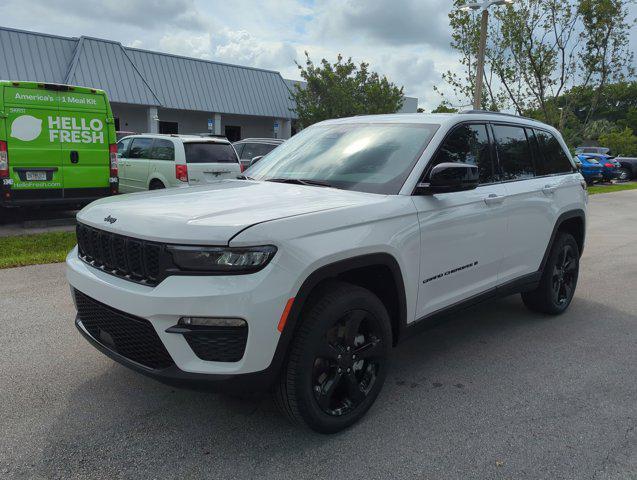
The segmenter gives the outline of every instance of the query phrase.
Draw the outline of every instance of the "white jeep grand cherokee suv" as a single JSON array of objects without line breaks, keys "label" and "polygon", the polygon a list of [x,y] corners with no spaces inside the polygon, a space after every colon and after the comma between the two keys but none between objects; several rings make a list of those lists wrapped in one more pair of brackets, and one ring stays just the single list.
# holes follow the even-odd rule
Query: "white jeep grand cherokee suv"
[{"label": "white jeep grand cherokee suv", "polygon": [[167,383],[209,386],[221,391],[270,389],[286,415],[320,432],[335,432],[354,423],[370,408],[383,386],[391,347],[415,329],[457,309],[488,298],[520,292],[527,307],[546,314],[562,314],[573,298],[584,240],[587,191],[558,131],[542,123],[513,116],[474,111],[451,115],[386,115],[339,119],[316,124],[287,141],[239,178],[207,186],[113,197],[92,203],[78,214],[78,246],[67,257],[67,273],[78,311],[76,327],[97,349],[126,366]]}]

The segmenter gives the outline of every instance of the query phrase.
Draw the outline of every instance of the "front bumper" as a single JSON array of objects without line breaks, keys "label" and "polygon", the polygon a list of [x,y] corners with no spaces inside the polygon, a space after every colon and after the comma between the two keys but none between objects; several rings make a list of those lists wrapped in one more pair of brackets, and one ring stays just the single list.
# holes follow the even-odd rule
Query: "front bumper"
[{"label": "front bumper", "polygon": [[[76,319],[76,324],[81,333],[98,349],[115,360],[135,370],[167,383],[178,384],[204,384],[208,387],[222,384],[224,389],[249,383],[252,389],[259,389],[261,383],[269,383],[276,372],[280,363],[274,361],[281,334],[277,330],[278,322],[290,294],[294,279],[288,272],[277,266],[274,261],[261,271],[249,275],[231,276],[170,276],[155,287],[144,286],[109,274],[88,265],[79,259],[76,247],[67,256],[67,278],[72,287],[93,300],[113,309],[149,322],[174,363],[170,368],[149,368],[119,354],[91,335],[83,325],[81,318]],[[229,362],[209,361],[198,358],[182,334],[166,332],[184,316],[195,316],[234,317],[243,318],[249,324],[245,351],[241,360]]]}]

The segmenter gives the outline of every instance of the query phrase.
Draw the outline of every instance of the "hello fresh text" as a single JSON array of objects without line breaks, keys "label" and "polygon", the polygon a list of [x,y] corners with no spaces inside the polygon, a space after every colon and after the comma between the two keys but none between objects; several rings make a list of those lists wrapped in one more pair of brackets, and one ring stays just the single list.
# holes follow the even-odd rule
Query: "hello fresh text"
[{"label": "hello fresh text", "polygon": [[50,141],[53,142],[58,140],[62,143],[104,143],[103,121],[97,119],[88,120],[84,118],[66,117],[53,117],[49,116],[48,121]]}]

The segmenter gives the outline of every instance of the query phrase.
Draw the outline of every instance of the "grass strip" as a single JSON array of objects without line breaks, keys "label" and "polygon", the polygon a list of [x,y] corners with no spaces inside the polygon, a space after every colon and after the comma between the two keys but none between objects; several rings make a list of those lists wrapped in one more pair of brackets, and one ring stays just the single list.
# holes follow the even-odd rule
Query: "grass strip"
[{"label": "grass strip", "polygon": [[54,263],[64,261],[66,256],[76,243],[75,231],[70,232],[48,232],[46,233],[0,237],[0,268],[6,268],[38,264]]}]

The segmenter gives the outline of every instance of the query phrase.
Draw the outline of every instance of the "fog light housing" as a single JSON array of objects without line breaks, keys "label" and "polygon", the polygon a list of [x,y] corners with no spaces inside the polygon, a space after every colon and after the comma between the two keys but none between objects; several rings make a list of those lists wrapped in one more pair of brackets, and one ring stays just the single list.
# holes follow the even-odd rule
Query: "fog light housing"
[{"label": "fog light housing", "polygon": [[192,317],[181,317],[178,322],[178,325],[186,327],[201,327],[234,328],[238,328],[247,327],[247,323],[244,319],[236,318],[210,317]]}]

